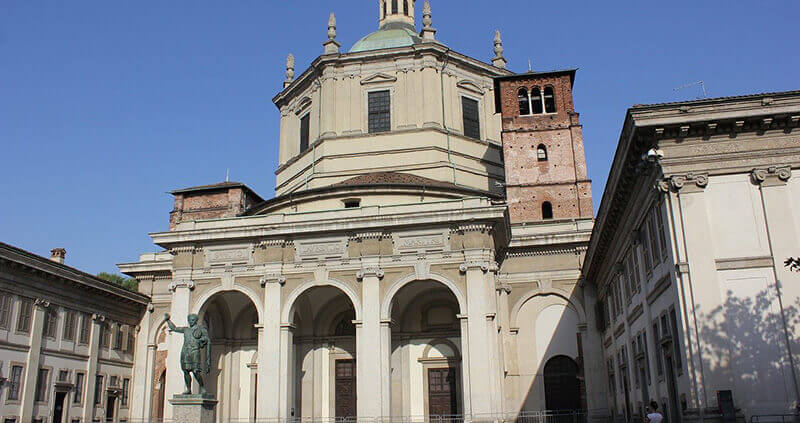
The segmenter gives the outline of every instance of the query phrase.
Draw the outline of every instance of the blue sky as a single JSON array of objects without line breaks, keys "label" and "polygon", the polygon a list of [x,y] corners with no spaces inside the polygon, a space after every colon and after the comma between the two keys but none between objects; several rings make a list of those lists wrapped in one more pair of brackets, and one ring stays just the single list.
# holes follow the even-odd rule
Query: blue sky
[{"label": "blue sky", "polygon": [[[364,35],[377,29],[377,2],[372,0],[320,1],[212,1],[3,0],[0,11],[0,240],[46,256],[57,245],[68,249],[67,263],[93,273],[116,270],[115,263],[136,260],[140,252],[157,250],[146,233],[167,230],[172,189],[222,181],[229,167],[232,180],[245,182],[266,198],[274,194],[279,115],[270,99],[281,89],[286,53],[296,54],[298,75],[322,50],[329,12],[337,12],[339,40],[346,49]],[[595,204],[599,202],[626,109],[633,104],[694,99],[701,93],[698,86],[674,92],[675,87],[703,79],[711,97],[800,89],[800,56],[798,52],[800,1],[584,1],[554,2],[522,0],[473,1],[431,0],[439,39],[457,51],[487,61],[491,58],[493,29],[501,28],[510,70],[526,72],[530,58],[536,71],[579,66],[574,99],[583,124],[589,171],[594,183]]]}]

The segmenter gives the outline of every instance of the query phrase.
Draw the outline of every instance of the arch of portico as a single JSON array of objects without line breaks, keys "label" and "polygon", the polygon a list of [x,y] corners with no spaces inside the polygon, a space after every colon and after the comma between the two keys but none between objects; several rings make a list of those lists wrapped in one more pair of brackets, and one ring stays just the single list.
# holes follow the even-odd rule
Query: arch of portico
[{"label": "arch of portico", "polygon": [[289,415],[295,418],[332,419],[354,419],[357,415],[356,391],[357,387],[357,355],[356,348],[359,302],[359,298],[343,283],[336,281],[328,282],[310,281],[296,288],[286,301],[282,315],[281,348],[287,358],[285,365],[286,401],[289,407]]},{"label": "arch of portico", "polygon": [[467,324],[462,315],[466,305],[464,295],[455,283],[439,275],[430,274],[425,278],[417,278],[415,274],[399,280],[388,289],[381,306],[381,314],[391,345],[388,356],[381,358],[390,362],[385,368],[391,369],[387,383],[390,387],[391,414],[398,416],[421,416],[462,414],[464,410],[464,401],[469,399],[462,356],[469,348],[462,340],[462,328]]}]

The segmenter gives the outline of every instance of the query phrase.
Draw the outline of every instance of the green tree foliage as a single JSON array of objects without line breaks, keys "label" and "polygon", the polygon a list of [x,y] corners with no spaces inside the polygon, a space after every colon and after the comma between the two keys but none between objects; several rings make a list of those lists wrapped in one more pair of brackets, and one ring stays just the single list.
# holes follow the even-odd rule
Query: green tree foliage
[{"label": "green tree foliage", "polygon": [[102,272],[98,274],[97,273],[97,277],[113,283],[118,285],[125,289],[130,291],[137,292],[138,290],[138,281],[134,278],[129,278],[116,274]]}]

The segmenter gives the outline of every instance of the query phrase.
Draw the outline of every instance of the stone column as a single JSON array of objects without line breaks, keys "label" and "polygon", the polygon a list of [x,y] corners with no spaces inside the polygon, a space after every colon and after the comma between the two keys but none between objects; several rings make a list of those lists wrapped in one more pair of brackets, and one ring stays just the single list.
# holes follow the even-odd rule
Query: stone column
[{"label": "stone column", "polygon": [[361,269],[356,276],[362,281],[362,299],[361,324],[356,336],[357,396],[357,414],[360,419],[382,417],[385,408],[382,403],[385,396],[383,392],[388,386],[384,387],[383,383],[389,379],[383,376],[383,355],[389,354],[382,340],[382,326],[380,314],[380,281],[384,273],[380,268],[375,265]]},{"label": "stone column", "polygon": [[36,299],[34,303],[32,320],[29,335],[29,347],[23,379],[23,388],[20,399],[21,405],[20,422],[28,422],[32,421],[35,396],[35,391],[40,361],[41,349],[45,315],[50,306],[50,302],[40,299]]},{"label": "stone column", "polygon": [[[183,344],[183,335],[168,332],[167,340],[168,350],[166,361],[166,393],[165,398],[169,399],[174,395],[184,392],[184,382],[183,373],[181,369],[180,355]],[[194,288],[196,284],[191,280],[186,279],[182,280],[173,280],[169,286],[172,296],[170,315],[173,322],[179,327],[187,325],[187,320],[189,312],[191,292]],[[168,401],[165,405],[164,415],[166,419],[175,418],[172,401]]]},{"label": "stone column", "polygon": [[97,314],[92,315],[92,321],[88,349],[88,354],[89,358],[87,362],[86,373],[86,388],[84,394],[84,400],[82,414],[82,421],[87,422],[91,422],[94,416],[94,396],[96,383],[97,365],[99,353],[100,333],[100,327],[105,321],[105,317]]},{"label": "stone column", "polygon": [[[583,291],[584,307],[587,323],[582,333],[582,348],[583,366],[586,395],[586,403],[590,418],[595,417],[604,417],[607,413],[609,396],[605,362],[602,347],[602,334],[597,329],[596,315],[594,311],[597,303],[597,293],[596,284],[582,281],[581,286]],[[647,342],[653,342],[649,338]]]},{"label": "stone column", "polygon": [[468,360],[464,360],[464,367],[469,370],[470,380],[479,382],[471,385],[471,414],[475,416],[495,414],[496,397],[496,376],[493,370],[493,364],[498,358],[488,336],[490,327],[488,318],[492,311],[488,306],[489,302],[494,296],[489,294],[487,274],[491,266],[487,261],[479,259],[471,259],[467,256],[467,261],[461,265],[460,270],[466,275],[467,295],[467,314],[468,326],[467,330],[469,355]]},{"label": "stone column", "polygon": [[391,387],[392,383],[391,356],[392,352],[391,345],[391,320],[381,320],[380,339],[381,367],[380,371],[381,379],[381,417],[390,417],[392,413],[391,406]]},{"label": "stone column", "polygon": [[257,374],[258,379],[257,416],[261,419],[269,419],[288,416],[286,403],[281,403],[281,394],[275,395],[276,386],[279,392],[287,388],[282,383],[280,365],[283,361],[283,357],[289,352],[282,346],[281,311],[281,288],[286,279],[278,272],[269,273],[260,280],[264,289],[264,298],[263,319],[258,334],[258,363]]},{"label": "stone column", "polygon": [[[761,169],[757,169],[752,172],[752,180],[760,185],[766,224],[773,264],[773,270],[777,285],[775,293],[780,302],[781,312],[787,307],[791,307],[800,296],[800,285],[790,282],[796,280],[797,276],[789,268],[784,265],[784,260],[790,257],[796,257],[800,252],[800,241],[797,236],[798,232],[798,215],[793,214],[792,205],[792,195],[788,183],[792,175],[792,171],[790,166]],[[798,333],[800,327],[794,325],[784,316],[786,326],[782,328],[786,344],[786,353],[791,369],[789,377],[793,378],[792,386],[795,392],[795,399],[800,404],[800,384],[798,362],[800,358],[800,345],[793,341],[793,334]]]}]

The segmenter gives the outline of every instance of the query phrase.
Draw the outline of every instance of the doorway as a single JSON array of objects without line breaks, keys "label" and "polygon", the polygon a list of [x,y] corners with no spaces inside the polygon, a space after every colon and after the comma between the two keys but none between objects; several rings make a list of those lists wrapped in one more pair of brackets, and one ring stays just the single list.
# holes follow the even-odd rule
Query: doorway
[{"label": "doorway", "polygon": [[[671,355],[667,354],[665,357],[665,364],[667,371],[668,399],[669,403],[668,418],[668,423],[678,423],[681,421],[680,414],[677,402],[677,384],[675,376],[675,372],[674,363]],[[665,347],[666,350],[669,347]]]},{"label": "doorway", "polygon": [[560,410],[578,410],[581,408],[580,393],[579,368],[576,362],[572,358],[562,355],[551,358],[545,365],[544,371],[545,401],[547,410],[555,411]]},{"label": "doorway", "polygon": [[450,367],[448,368],[440,368],[428,369],[428,393],[429,415],[434,416],[450,416],[458,414],[458,408],[456,382],[457,372],[455,368]]},{"label": "doorway", "polygon": [[357,414],[356,410],[356,365],[355,360],[335,360],[335,414],[337,421],[354,420]]},{"label": "doorway", "polygon": [[116,395],[107,395],[106,412],[106,417],[105,419],[107,423],[111,423],[115,421],[116,401]]},{"label": "doorway", "polygon": [[63,423],[64,417],[64,406],[65,400],[67,393],[65,392],[55,392],[55,400],[53,414],[53,423]]}]

